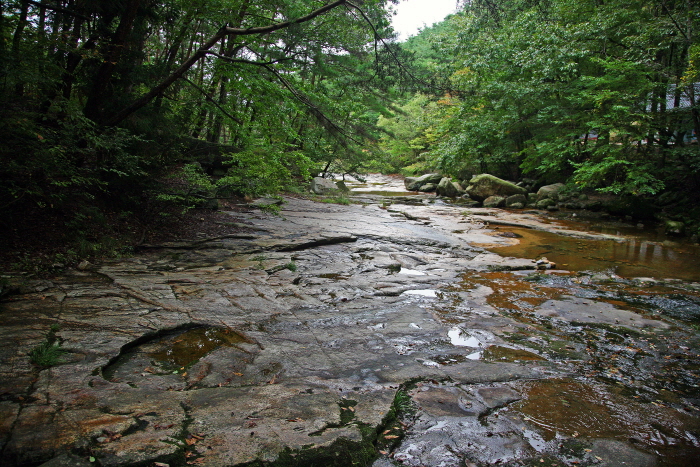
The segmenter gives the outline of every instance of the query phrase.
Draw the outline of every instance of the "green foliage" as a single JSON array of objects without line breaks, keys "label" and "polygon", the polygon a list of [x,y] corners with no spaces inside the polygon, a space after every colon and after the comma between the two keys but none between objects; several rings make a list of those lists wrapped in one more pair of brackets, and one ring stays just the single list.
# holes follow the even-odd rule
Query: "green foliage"
[{"label": "green foliage", "polygon": [[206,174],[198,163],[190,163],[185,165],[169,176],[165,183],[158,189],[153,192],[154,199],[163,203],[180,207],[184,211],[206,205],[206,200],[213,198],[216,187],[211,178]]},{"label": "green foliage", "polygon": [[[327,3],[320,0],[264,2],[166,0],[151,2],[106,2],[97,9],[88,1],[71,5],[69,15],[33,2],[7,2],[0,10],[0,142],[0,157],[0,213],[10,226],[16,217],[53,217],[81,229],[83,220],[96,221],[96,216],[71,216],[83,206],[94,206],[107,216],[110,211],[128,211],[145,218],[172,212],[171,205],[184,209],[209,206],[214,199],[234,195],[259,196],[289,189],[328,167],[348,174],[360,170],[372,153],[366,143],[377,138],[376,116],[385,111],[397,69],[390,46],[377,42],[376,32],[387,37],[390,33],[386,0],[360,2],[349,10],[338,7],[304,22],[263,34],[219,35],[223,24],[242,29],[264,27],[305,16]],[[228,171],[224,176],[193,164],[228,152]],[[93,233],[84,236],[83,251],[100,242]],[[186,62],[209,42],[211,54]],[[181,165],[175,179],[155,182]],[[203,142],[205,155],[187,141]]]},{"label": "green foliage", "polygon": [[441,134],[435,123],[446,118],[450,110],[449,106],[444,106],[431,100],[428,96],[421,94],[416,94],[403,105],[397,108],[395,112],[386,116],[382,115],[378,118],[377,127],[385,133],[380,140],[379,146],[385,155],[380,159],[389,169],[388,171],[395,173],[401,171],[404,167],[419,164],[424,167],[428,165],[430,160],[428,149],[437,142]]},{"label": "green foliage", "polygon": [[331,204],[350,205],[351,203],[350,199],[345,195],[340,195],[332,197],[326,198],[321,199],[320,202],[325,203]]},{"label": "green foliage", "polygon": [[26,113],[0,115],[0,137],[3,141],[2,152],[6,162],[0,169],[0,208],[10,208],[14,206],[48,208],[73,207],[76,202],[86,202],[101,197],[113,195],[115,191],[144,176],[144,161],[130,152],[129,148],[141,140],[122,129],[101,129],[83,116],[73,106],[67,105],[54,110],[63,114],[58,120],[35,122],[36,114]]},{"label": "green foliage", "polygon": [[[379,126],[391,135],[383,149],[404,171],[436,168],[462,179],[482,171],[515,180],[524,173],[543,182],[568,181],[580,187],[620,194],[652,196],[670,188],[694,193],[700,185],[695,169],[699,151],[697,145],[687,146],[689,132],[700,133],[700,121],[692,108],[697,107],[698,49],[696,35],[700,8],[691,3],[655,5],[641,0],[604,2],[563,0],[543,1],[501,0],[495,3],[478,1],[466,3],[463,11],[417,36],[405,45],[425,68],[451,79],[452,89],[448,94],[416,95],[395,116],[379,118]],[[417,139],[428,129],[435,135],[429,139]],[[414,120],[426,114],[427,126]],[[411,145],[420,140],[420,150]]]},{"label": "green foliage", "polygon": [[250,150],[229,154],[226,164],[230,167],[226,175],[218,180],[215,184],[218,191],[224,193],[229,192],[256,197],[279,192],[294,186],[296,180],[304,180],[309,178],[313,165],[312,161],[300,151],[278,152],[270,147],[270,151],[263,149]]},{"label": "green foliage", "polygon": [[281,206],[277,204],[265,204],[267,205],[262,205],[258,207],[260,210],[268,214],[275,215],[280,215],[281,210]]},{"label": "green foliage", "polygon": [[55,333],[59,331],[60,327],[54,324],[47,333],[45,340],[29,352],[30,361],[36,365],[43,367],[49,367],[57,365],[61,363],[61,356],[65,354],[67,350],[63,349],[61,341],[57,337]]}]

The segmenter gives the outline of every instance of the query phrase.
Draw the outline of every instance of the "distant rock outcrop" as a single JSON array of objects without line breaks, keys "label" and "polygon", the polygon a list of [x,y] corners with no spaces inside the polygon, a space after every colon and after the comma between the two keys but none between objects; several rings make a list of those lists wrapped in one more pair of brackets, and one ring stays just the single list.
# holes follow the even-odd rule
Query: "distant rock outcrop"
[{"label": "distant rock outcrop", "polygon": [[479,201],[483,201],[492,196],[497,196],[506,197],[519,194],[523,195],[527,194],[527,190],[512,183],[489,174],[476,175],[469,181],[469,185],[466,190],[467,194],[472,198]]},{"label": "distant rock outcrop", "polygon": [[419,177],[406,177],[404,182],[405,186],[408,191],[427,191],[420,189],[425,185],[429,184],[433,184],[436,186],[439,184],[443,177],[441,174],[431,173],[433,174],[426,174]]}]

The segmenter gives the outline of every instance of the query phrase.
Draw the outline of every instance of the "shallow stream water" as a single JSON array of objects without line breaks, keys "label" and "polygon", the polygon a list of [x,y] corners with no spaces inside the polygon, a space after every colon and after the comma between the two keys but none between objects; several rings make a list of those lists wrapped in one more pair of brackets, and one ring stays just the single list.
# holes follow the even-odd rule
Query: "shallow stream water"
[{"label": "shallow stream water", "polygon": [[[556,263],[558,267],[571,271],[608,271],[624,277],[652,277],[660,279],[680,279],[692,281],[700,281],[700,246],[687,242],[682,242],[672,239],[661,239],[653,232],[639,232],[629,233],[619,229],[606,229],[609,234],[619,236],[620,240],[597,240],[567,236],[544,231],[514,227],[500,227],[500,232],[509,232],[517,236],[518,244],[488,249],[501,255],[528,258],[539,258],[544,257]],[[582,232],[597,230],[593,226],[556,221],[568,228],[579,228]]]},{"label": "shallow stream water", "polygon": [[[249,206],[230,215],[256,233],[153,245],[134,255],[48,280],[17,279],[17,293],[0,301],[2,345],[0,355],[0,457],[6,465],[38,465],[65,450],[97,465],[279,465],[444,466],[578,466],[696,467],[700,458],[700,295],[698,247],[624,222],[581,221],[582,214],[471,208],[425,193],[406,193],[401,177],[374,177],[352,184],[353,204],[328,204],[326,200],[288,197],[278,216]],[[27,357],[51,335],[67,350],[57,366],[39,368]],[[537,272],[535,261],[545,256],[557,267]]]},{"label": "shallow stream water", "polygon": [[[644,465],[693,466],[700,460],[700,286],[700,246],[623,222],[577,220],[570,212],[563,220],[544,212],[537,214],[543,222],[568,230],[566,235],[544,230],[493,223],[492,235],[511,239],[509,245],[484,245],[485,249],[502,256],[536,260],[543,257],[556,264],[555,271],[469,271],[461,281],[446,289],[421,295],[438,298],[433,308],[441,321],[453,325],[447,336],[454,346],[474,349],[467,355],[447,355],[436,363],[447,366],[468,359],[487,362],[536,363],[566,371],[570,376],[514,383],[523,399],[486,417],[482,424],[496,416],[527,424],[531,447],[545,451],[547,443],[582,440],[581,446],[594,444],[599,440],[614,440],[658,457],[658,462]],[[525,325],[527,329],[499,334],[505,344],[490,343],[464,328],[468,319],[474,327],[482,320],[469,314],[472,309],[463,299],[487,290],[486,303],[502,316]],[[398,178],[379,183],[370,178],[367,184],[353,188],[364,194],[404,193]],[[607,234],[608,239],[590,238],[589,233]],[[600,461],[592,456],[590,466]]]}]

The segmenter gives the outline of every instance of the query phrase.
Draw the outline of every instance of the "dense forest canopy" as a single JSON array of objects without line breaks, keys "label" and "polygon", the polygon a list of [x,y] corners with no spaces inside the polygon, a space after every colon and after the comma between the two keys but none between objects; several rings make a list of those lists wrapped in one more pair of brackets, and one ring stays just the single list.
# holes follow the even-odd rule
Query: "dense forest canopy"
[{"label": "dense forest canopy", "polygon": [[[459,12],[399,44],[390,26],[391,10],[398,0],[261,0],[8,0],[0,2],[0,207],[3,230],[29,215],[47,215],[70,228],[106,210],[130,215],[164,203],[194,204],[193,198],[267,194],[287,190],[318,172],[353,173],[371,171],[414,173],[437,170],[461,180],[485,171],[514,181],[526,176],[540,183],[566,182],[574,189],[594,189],[622,195],[653,197],[675,202],[695,199],[700,191],[699,111],[700,87],[700,5],[688,0],[460,0]],[[698,211],[685,210],[686,219],[699,219]],[[179,178],[175,184],[166,180],[175,173]]]},{"label": "dense forest canopy", "polygon": [[[700,24],[700,9],[695,2],[658,0],[625,2],[592,0],[520,1],[473,1],[466,5],[463,12],[409,40],[405,47],[414,52],[424,65],[450,78],[451,89],[438,100],[413,95],[404,105],[406,116],[396,116],[379,123],[394,129],[409,121],[415,147],[411,159],[458,176],[490,171],[515,180],[525,174],[546,181],[570,181],[578,185],[618,193],[655,194],[680,186],[696,191],[699,183],[697,136],[700,132],[698,101],[700,90],[700,45],[695,31]],[[390,138],[384,144],[401,165],[407,151]]]}]

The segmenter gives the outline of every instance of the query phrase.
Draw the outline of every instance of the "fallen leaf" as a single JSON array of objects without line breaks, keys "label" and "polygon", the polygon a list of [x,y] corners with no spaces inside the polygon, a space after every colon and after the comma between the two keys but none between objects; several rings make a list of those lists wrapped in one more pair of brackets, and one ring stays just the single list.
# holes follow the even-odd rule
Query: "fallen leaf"
[{"label": "fallen leaf", "polygon": [[236,376],[240,376],[238,377],[244,376],[242,375],[244,374],[235,372],[233,374]]},{"label": "fallen leaf", "polygon": [[396,435],[395,435],[386,435],[385,438],[388,439],[395,439],[400,437]]},{"label": "fallen leaf", "polygon": [[165,429],[173,428],[174,424],[165,425],[155,424],[154,427],[154,429],[158,430]]},{"label": "fallen leaf", "polygon": [[185,441],[188,446],[191,446],[197,443],[197,440],[193,438],[186,438]]}]

